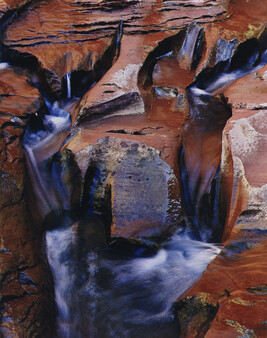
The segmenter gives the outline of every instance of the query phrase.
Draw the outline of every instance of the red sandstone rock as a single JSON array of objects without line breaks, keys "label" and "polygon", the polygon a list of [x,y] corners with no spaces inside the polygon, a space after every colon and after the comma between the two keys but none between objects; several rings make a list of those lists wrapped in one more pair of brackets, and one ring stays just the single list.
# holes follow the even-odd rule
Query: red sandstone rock
[{"label": "red sandstone rock", "polygon": [[41,233],[32,220],[25,200],[26,188],[25,184],[26,180],[24,153],[20,142],[25,126],[25,119],[38,110],[40,106],[40,97],[38,91],[28,84],[25,76],[16,73],[10,69],[5,69],[1,71],[1,94],[3,95],[0,105],[1,114],[0,119],[1,128],[0,133],[0,187],[1,191],[0,212],[1,246],[1,281],[0,281],[2,312],[1,334],[7,337],[11,335],[22,337],[37,334],[44,335],[44,330],[49,330],[43,321],[45,317],[49,320],[49,311],[53,312],[53,308],[50,304],[48,290],[46,282],[46,269],[43,259],[40,245],[41,239]]},{"label": "red sandstone rock", "polygon": [[[195,314],[192,318],[186,316],[184,312],[185,306],[190,301],[191,297],[197,297],[200,303],[199,312],[200,317],[205,308],[209,304],[215,307],[209,323],[206,328],[203,337],[231,337],[248,335],[258,337],[263,337],[266,335],[265,312],[267,299],[266,294],[266,273],[267,269],[265,257],[266,253],[266,239],[256,232],[242,231],[232,239],[225,243],[225,247],[220,255],[214,260],[198,282],[182,297],[182,301],[178,302],[179,308],[178,316],[184,314],[184,321],[189,320],[189,323],[193,323]],[[188,326],[185,337],[192,337],[199,336],[197,332],[201,332],[201,320],[194,326]]]},{"label": "red sandstone rock", "polygon": [[[266,242],[265,237],[261,238],[261,230],[252,229],[266,229],[266,198],[264,194],[266,183],[266,164],[262,154],[266,152],[265,141],[265,109],[264,105],[265,81],[266,66],[259,71],[242,78],[230,85],[224,92],[232,107],[232,116],[226,124],[223,140],[223,174],[225,194],[232,200],[224,236],[226,248],[222,252],[210,265],[199,281],[179,301],[177,315],[182,317],[187,326],[180,325],[184,331],[181,336],[216,337],[221,336],[226,337],[245,336],[266,337],[266,330],[264,316],[266,305],[266,267],[265,260]],[[220,32],[222,38],[232,38],[237,37],[241,40],[259,35],[266,21],[261,1],[256,3],[237,1],[231,1],[229,11],[232,15],[227,24],[221,23],[207,27],[208,34],[207,47],[212,45],[213,36]],[[214,310],[207,320],[207,308]],[[234,169],[234,179],[232,192],[231,173]],[[192,304],[191,313],[186,313],[188,304]],[[205,60],[212,60],[211,56],[206,56]],[[231,159],[233,155],[233,166],[231,169]],[[198,309],[198,314],[194,314],[194,309]],[[233,222],[237,222],[233,229]],[[248,229],[243,232],[239,229]]]},{"label": "red sandstone rock", "polygon": [[[178,160],[178,150],[181,144],[181,132],[188,110],[185,88],[205,66],[214,66],[218,38],[228,40],[238,38],[238,43],[250,38],[259,36],[266,22],[265,1],[232,0],[229,4],[216,1],[172,1],[76,2],[53,0],[32,5],[28,10],[12,20],[6,32],[5,44],[13,49],[35,55],[40,62],[46,79],[54,92],[60,95],[62,78],[68,73],[76,70],[91,70],[111,43],[120,21],[123,17],[123,36],[117,61],[84,97],[69,107],[77,134],[67,142],[63,149],[71,149],[77,156],[78,162],[85,174],[87,164],[83,167],[82,153],[88,145],[92,153],[98,148],[103,137],[116,137],[115,145],[111,145],[111,157],[121,153],[116,144],[137,145],[139,149],[142,142],[156,153],[167,163],[172,174],[179,175]],[[252,249],[247,248],[241,252],[231,248],[236,240],[254,246],[252,238],[239,230],[243,228],[266,228],[266,162],[263,155],[266,151],[265,98],[266,67],[256,73],[247,76],[233,83],[224,92],[233,108],[233,116],[226,125],[222,141],[223,148],[221,186],[226,215],[226,224],[223,240],[229,239],[223,253],[213,262],[200,280],[185,296],[181,309],[188,303],[199,309],[203,308],[205,315],[193,314],[182,319],[189,325],[183,326],[183,334],[188,337],[197,335],[209,337],[247,335],[264,337],[264,308],[266,301],[264,285],[266,240],[258,243]],[[13,320],[3,323],[6,335],[13,333],[22,336],[38,333],[37,324],[29,325],[44,316],[45,298],[45,275],[39,247],[41,240],[39,229],[34,231],[24,200],[25,185],[24,159],[20,141],[26,117],[36,112],[42,105],[38,91],[27,83],[24,75],[6,69],[1,71],[0,93],[1,97],[1,135],[0,140],[2,180],[0,187],[5,196],[2,200],[1,219],[3,270],[8,276],[1,284],[5,302],[4,316]],[[196,72],[190,70],[188,59],[165,56],[157,62],[152,75],[152,84],[145,86],[147,78],[144,63],[161,41],[175,34],[193,20],[205,27],[205,49]],[[205,177],[209,167],[218,167],[221,157],[221,134],[223,126],[219,125],[219,132],[204,134],[202,144],[195,143],[196,125],[189,126],[186,121],[184,132],[184,143],[189,150],[197,147],[196,158],[188,156],[186,162],[192,173],[195,169],[196,163],[202,161],[200,177]],[[112,182],[114,216],[112,234],[132,237],[141,232],[139,219],[130,222],[132,226],[124,230],[122,217],[119,213],[124,202],[131,204],[131,198],[123,199],[122,194],[131,193],[131,186],[126,184],[122,174],[112,178],[112,173],[104,179]],[[123,171],[118,165],[95,154],[90,155],[103,169]],[[1,3],[1,12],[20,5],[17,1]],[[177,183],[174,177],[174,193],[178,195]],[[135,173],[132,163],[126,167]],[[147,195],[147,189],[138,191]],[[168,196],[166,183],[163,189]],[[209,305],[214,313],[210,316]],[[122,152],[129,163],[129,157]]]}]

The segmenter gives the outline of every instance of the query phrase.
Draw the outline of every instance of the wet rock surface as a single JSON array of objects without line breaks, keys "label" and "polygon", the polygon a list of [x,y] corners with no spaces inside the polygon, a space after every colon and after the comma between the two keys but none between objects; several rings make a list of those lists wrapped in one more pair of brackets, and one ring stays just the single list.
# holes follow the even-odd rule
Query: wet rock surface
[{"label": "wet rock surface", "polygon": [[21,144],[21,139],[27,122],[33,114],[39,112],[42,105],[38,91],[29,85],[26,77],[7,68],[1,70],[1,89],[2,93],[0,105],[1,113],[0,119],[1,123],[0,143],[1,141],[0,158],[1,167],[0,174],[1,197],[0,214],[1,244],[1,279],[0,283],[1,305],[1,334],[5,337],[14,336],[19,337],[36,335],[43,335],[51,330],[49,322],[55,311],[51,300],[53,296],[53,289],[48,287],[49,272],[46,266],[41,247],[42,235],[40,227],[31,216],[28,202],[27,193],[30,197],[31,193],[27,186],[27,178],[24,151]]},{"label": "wet rock surface", "polygon": [[194,296],[190,296],[182,300],[175,306],[175,310],[177,317],[179,328],[179,336],[184,337],[193,336],[204,337],[209,329],[214,318],[215,317],[219,307],[218,304],[206,301],[205,296],[207,296],[203,293],[200,295]]},{"label": "wet rock surface", "polygon": [[[187,336],[194,336],[217,337],[221,335],[228,337],[242,336],[263,337],[266,335],[265,315],[266,301],[266,264],[265,260],[266,248],[266,231],[258,230],[243,230],[229,241],[225,243],[225,247],[220,255],[212,262],[207,270],[196,284],[178,303],[178,309],[177,311],[178,321],[183,318],[182,323],[187,322]],[[207,323],[208,327],[203,336],[203,322]],[[211,312],[209,314],[206,308],[210,308]],[[190,305],[190,311],[187,310]],[[208,317],[207,322],[204,321]]]},{"label": "wet rock surface", "polygon": [[[217,310],[209,316],[209,329],[204,333],[205,337],[226,336],[224,337],[247,336],[264,337],[266,333],[265,322],[263,318],[266,306],[266,298],[263,292],[257,292],[257,298],[251,290],[264,290],[266,269],[264,259],[264,254],[266,247],[266,217],[265,210],[266,198],[264,194],[266,182],[264,175],[266,166],[262,157],[265,147],[265,119],[261,119],[264,115],[264,74],[266,66],[234,82],[223,92],[231,106],[232,117],[226,123],[223,134],[223,150],[221,166],[226,185],[224,193],[229,196],[229,173],[233,172],[233,189],[230,193],[232,199],[229,219],[236,220],[230,236],[229,228],[225,228],[224,238],[229,237],[222,252],[210,265],[196,285],[179,300],[177,315],[189,323],[186,331],[188,336],[203,336],[202,320],[189,314],[199,310],[199,318],[205,318],[207,304],[212,304]],[[246,35],[258,36],[260,28],[259,22],[251,30],[246,31]],[[201,307],[197,301],[188,314],[187,308],[194,298],[201,299]],[[241,12],[235,17],[237,22],[242,25]],[[237,7],[237,2],[232,2],[228,11]],[[245,12],[250,5],[241,7]],[[229,161],[229,151],[233,157]],[[260,10],[260,4],[255,7]],[[236,42],[232,40],[232,47]]]},{"label": "wet rock surface", "polygon": [[[5,337],[51,336],[55,325],[55,307],[51,275],[41,245],[44,231],[73,225],[83,247],[106,248],[107,244],[126,251],[148,248],[155,254],[157,246],[147,246],[147,239],[163,240],[178,229],[201,241],[222,243],[222,252],[209,266],[198,282],[178,300],[173,309],[178,323],[177,331],[181,337],[264,337],[266,333],[266,266],[264,258],[266,254],[267,180],[266,101],[266,21],[265,1],[104,1],[76,2],[54,0],[47,2],[30,2],[10,1],[1,3],[0,13],[2,28],[1,60],[11,65],[0,63],[0,156],[1,174],[0,186],[1,254],[1,334]],[[37,170],[34,176],[46,180],[46,208],[41,211],[34,194],[40,190],[29,180],[33,173],[26,163],[22,140],[26,125],[32,133],[41,130],[38,140],[44,139],[45,147],[33,150]],[[55,118],[66,117],[69,112],[71,117],[52,143],[49,138],[58,122]]]}]

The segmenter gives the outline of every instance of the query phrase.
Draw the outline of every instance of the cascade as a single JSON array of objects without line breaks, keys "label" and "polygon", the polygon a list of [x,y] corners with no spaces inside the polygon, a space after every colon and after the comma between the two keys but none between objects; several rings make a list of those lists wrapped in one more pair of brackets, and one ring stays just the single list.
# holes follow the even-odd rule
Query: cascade
[{"label": "cascade", "polygon": [[174,338],[177,332],[172,311],[172,307],[175,300],[197,281],[210,262],[221,250],[216,246],[184,238],[175,233],[170,240],[163,243],[157,253],[146,256],[137,250],[131,255],[122,259],[121,253],[106,249],[90,249],[84,254],[82,264],[79,255],[79,240],[77,234],[77,223],[66,228],[56,229],[46,233],[47,252],[55,283],[55,293],[58,309],[58,324],[60,337],[86,337],[89,333],[91,337],[108,337],[129,336],[142,337],[145,328],[151,332],[162,326],[162,336],[168,333]]},{"label": "cascade", "polygon": [[[157,250],[151,250],[146,246],[136,249],[122,259],[120,250],[107,247],[105,240],[99,245],[98,240],[92,235],[85,244],[79,233],[80,220],[74,220],[71,215],[70,197],[64,183],[57,173],[55,159],[49,167],[46,163],[47,159],[59,150],[59,141],[62,136],[66,137],[70,127],[70,118],[68,113],[60,107],[58,102],[50,103],[46,101],[49,114],[45,115],[43,119],[44,130],[34,130],[28,128],[24,137],[24,147],[26,151],[28,167],[40,211],[45,219],[50,214],[46,234],[46,249],[48,261],[52,272],[55,288],[55,296],[58,312],[58,337],[84,337],[89,334],[93,337],[105,336],[116,337],[121,335],[141,337],[145,328],[153,329],[161,325],[163,332],[167,331],[174,336],[177,329],[173,321],[172,308],[174,302],[182,294],[199,278],[210,262],[221,251],[217,246],[190,239],[187,234],[174,233],[172,237],[160,244]],[[86,221],[86,226],[91,228],[95,231],[99,231],[101,221],[96,217],[89,217]],[[127,317],[123,309],[127,303]],[[107,325],[103,327],[103,319]]]},{"label": "cascade", "polygon": [[[267,61],[267,55],[264,38],[250,40],[241,43],[234,53],[235,43],[226,43],[228,50],[222,58],[216,57],[217,62],[212,69],[204,69],[186,89],[190,111],[189,118],[183,130],[183,139],[179,157],[179,162],[186,231],[176,230],[169,237],[154,242],[150,239],[123,255],[119,248],[110,246],[107,229],[111,224],[103,224],[103,217],[89,208],[83,211],[79,205],[76,210],[72,203],[72,195],[62,177],[63,165],[57,162],[63,142],[71,133],[71,118],[67,110],[67,105],[80,97],[100,80],[118,56],[122,34],[122,22],[111,44],[93,69],[79,70],[67,73],[62,79],[65,89],[61,102],[43,96],[46,113],[37,117],[41,123],[41,128],[34,128],[29,124],[24,135],[23,143],[26,154],[27,165],[39,211],[43,218],[46,228],[45,239],[46,253],[53,277],[58,316],[58,337],[143,337],[145,330],[149,332],[148,337],[167,336],[174,337],[178,334],[173,311],[174,302],[198,280],[209,264],[221,252],[218,243],[221,239],[224,225],[219,212],[221,142],[222,130],[232,113],[224,97],[216,95],[234,81],[263,67]],[[157,62],[176,59],[184,70],[191,72],[199,65],[201,49],[204,42],[204,30],[194,23],[175,36],[158,45],[145,62],[142,71],[144,91],[153,85],[153,73],[156,68]],[[198,145],[206,143],[215,142],[215,147],[211,153],[204,154]],[[85,239],[81,233],[82,225],[88,230],[89,236]],[[0,70],[10,66],[6,63],[1,62]],[[174,90],[172,96],[178,95]],[[155,91],[162,94],[159,88]]]},{"label": "cascade", "polygon": [[[192,119],[184,133],[184,141],[180,157],[180,162],[186,223],[193,224],[192,228],[182,233],[178,230],[168,239],[160,243],[155,250],[150,250],[149,245],[137,248],[122,258],[119,249],[113,249],[106,244],[106,239],[95,240],[99,234],[84,241],[79,232],[81,218],[71,217],[71,212],[63,217],[56,212],[53,218],[53,227],[46,230],[46,246],[48,261],[52,271],[55,287],[55,295],[58,311],[58,336],[63,337],[132,337],[143,337],[144,330],[151,332],[157,330],[157,334],[175,337],[177,331],[172,310],[175,300],[197,281],[213,258],[221,251],[217,245],[205,243],[215,239],[220,240],[222,230],[220,220],[217,214],[219,177],[220,169],[218,163],[201,163],[202,153],[191,148],[187,131],[192,135],[191,128],[204,131],[199,137],[203,138],[214,129],[221,139],[221,131],[230,115],[229,108],[224,101],[214,96],[219,90],[237,79],[262,67],[266,63],[264,51],[260,56],[254,51],[244,63],[242,70],[234,66],[235,59],[220,61],[208,75],[204,72],[187,88],[187,92]],[[44,129],[36,131],[28,129],[24,138],[28,167],[44,217],[55,210],[71,211],[70,198],[65,187],[56,172],[55,163],[52,163],[52,185],[46,183],[48,175],[42,161],[60,150],[58,146],[54,148],[46,145],[55,144],[61,133],[65,137],[70,128],[70,116],[56,101],[52,104],[46,101],[49,112],[43,119]],[[217,187],[214,193],[215,199],[210,209],[200,211],[202,197],[211,191],[211,184],[215,179]],[[187,33],[183,48],[187,51],[189,45],[199,44],[198,37],[200,32],[194,25]],[[87,226],[97,232],[101,227],[101,219],[94,215],[87,218]],[[71,77],[69,72],[66,76],[67,90],[67,99],[71,99]],[[205,225],[207,212],[214,218],[210,221],[215,227]],[[189,69],[196,56],[191,55],[187,65]],[[167,52],[163,57],[172,57],[172,52]],[[204,175],[200,181],[199,175]],[[89,215],[92,211],[86,210]]]},{"label": "cascade", "polygon": [[267,51],[266,1],[230,0],[186,0],[178,1],[96,0],[84,1],[58,0],[44,1],[26,0],[2,1],[0,11],[0,227],[1,276],[0,281],[0,337],[11,337],[144,338],[265,336],[266,276],[267,158],[263,155],[267,149],[266,103]]}]

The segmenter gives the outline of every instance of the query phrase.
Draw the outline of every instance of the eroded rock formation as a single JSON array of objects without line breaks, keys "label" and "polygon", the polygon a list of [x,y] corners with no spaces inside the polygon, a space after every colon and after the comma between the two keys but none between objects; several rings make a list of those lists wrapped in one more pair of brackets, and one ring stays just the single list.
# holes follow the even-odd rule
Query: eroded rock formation
[{"label": "eroded rock formation", "polygon": [[[220,243],[224,246],[222,252],[211,264],[198,282],[179,299],[174,307],[180,337],[256,336],[264,337],[266,322],[263,315],[266,304],[265,268],[267,200],[266,125],[266,81],[267,45],[265,1],[232,0],[228,1],[69,1],[22,1],[1,2],[0,136],[1,174],[0,188],[1,192],[1,333],[6,337],[55,336],[55,308],[52,278],[42,246],[42,238],[46,230],[74,225],[83,246],[88,245],[138,248],[142,246],[157,251],[157,244],[178,229],[197,240]],[[62,121],[66,121],[63,127],[57,127]],[[37,143],[44,140],[45,145]]]},{"label": "eroded rock formation", "polygon": [[35,213],[35,218],[31,217],[30,209],[36,207],[29,184],[29,178],[27,174],[24,152],[21,142],[21,138],[24,132],[26,124],[31,116],[42,110],[42,103],[38,91],[27,83],[27,79],[24,75],[10,69],[1,69],[1,75],[5,80],[1,84],[1,183],[1,209],[0,213],[1,231],[1,333],[6,337],[14,335],[20,337],[27,335],[43,335],[52,331],[51,319],[55,311],[53,303],[53,286],[42,248],[42,240],[43,232],[40,226],[38,213]]}]

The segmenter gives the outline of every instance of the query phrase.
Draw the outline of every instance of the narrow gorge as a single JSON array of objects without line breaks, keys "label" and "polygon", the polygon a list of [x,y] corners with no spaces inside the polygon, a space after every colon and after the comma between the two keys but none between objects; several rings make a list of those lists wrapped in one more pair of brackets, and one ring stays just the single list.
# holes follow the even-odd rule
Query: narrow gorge
[{"label": "narrow gorge", "polygon": [[0,311],[0,335],[4,337],[134,337],[262,337],[266,337],[267,295],[266,291],[267,167],[267,19],[266,0],[133,0],[35,1],[5,0],[0,3],[0,172],[0,236]]}]

